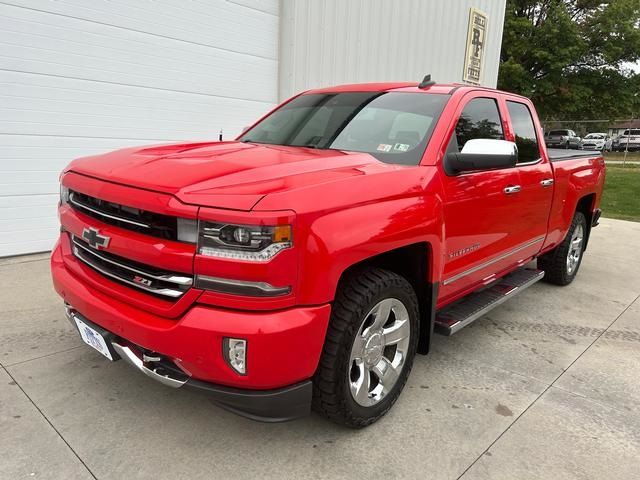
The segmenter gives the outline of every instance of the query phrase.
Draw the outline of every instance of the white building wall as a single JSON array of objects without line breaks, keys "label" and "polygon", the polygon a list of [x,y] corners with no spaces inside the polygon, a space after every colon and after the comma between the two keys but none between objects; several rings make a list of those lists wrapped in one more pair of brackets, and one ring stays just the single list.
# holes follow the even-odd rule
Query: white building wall
[{"label": "white building wall", "polygon": [[58,234],[58,223],[55,212],[58,195],[58,174],[71,159],[133,145],[186,140],[216,139],[221,127],[228,139],[274,106],[278,101],[306,88],[342,83],[396,80],[419,80],[429,71],[437,81],[461,81],[469,11],[473,5],[490,15],[484,79],[485,85],[495,85],[505,0],[88,0],[0,0],[0,257],[49,250]]},{"label": "white building wall", "polygon": [[280,42],[280,101],[298,92],[310,88],[346,83],[385,81],[419,81],[429,72],[437,82],[462,82],[462,78],[470,7],[476,7],[488,15],[487,42],[485,52],[483,85],[492,87],[496,86],[506,0],[282,0]]},{"label": "white building wall", "polygon": [[194,1],[168,0],[141,1],[119,0],[13,0],[8,4],[0,1],[0,256],[50,250],[57,235],[58,225],[55,210],[58,197],[58,174],[71,159],[131,145],[183,140],[216,139],[222,127],[228,139],[239,133],[242,127],[268,111],[277,101],[279,0],[220,0]]}]

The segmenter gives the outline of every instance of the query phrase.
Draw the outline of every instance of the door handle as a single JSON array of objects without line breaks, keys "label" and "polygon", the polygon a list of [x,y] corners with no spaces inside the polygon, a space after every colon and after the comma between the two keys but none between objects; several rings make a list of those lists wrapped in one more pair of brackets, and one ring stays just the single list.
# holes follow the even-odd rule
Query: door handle
[{"label": "door handle", "polygon": [[553,179],[545,179],[540,182],[540,183],[542,187],[547,187],[553,185],[554,181]]},{"label": "door handle", "polygon": [[503,190],[505,194],[509,195],[520,192],[521,190],[521,186],[519,185],[513,185],[515,186],[510,186],[503,189],[505,190]]}]

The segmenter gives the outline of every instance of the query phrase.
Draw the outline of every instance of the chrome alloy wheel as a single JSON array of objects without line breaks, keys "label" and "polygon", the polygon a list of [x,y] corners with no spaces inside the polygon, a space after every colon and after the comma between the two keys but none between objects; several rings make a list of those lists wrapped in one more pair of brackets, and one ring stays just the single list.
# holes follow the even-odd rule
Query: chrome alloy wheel
[{"label": "chrome alloy wheel", "polygon": [[581,224],[578,224],[575,229],[572,236],[567,257],[567,274],[572,275],[576,269],[579,263],[582,252],[584,235],[584,230]]},{"label": "chrome alloy wheel", "polygon": [[348,374],[348,382],[353,399],[361,406],[370,407],[381,401],[392,389],[396,383],[403,369],[409,349],[411,332],[409,314],[404,304],[395,298],[387,298],[375,305],[365,317],[357,333],[351,350]]}]

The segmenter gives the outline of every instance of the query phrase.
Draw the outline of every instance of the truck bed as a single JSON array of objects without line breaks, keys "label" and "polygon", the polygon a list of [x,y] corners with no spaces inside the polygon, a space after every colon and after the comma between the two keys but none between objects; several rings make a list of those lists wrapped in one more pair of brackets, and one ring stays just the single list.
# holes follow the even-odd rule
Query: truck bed
[{"label": "truck bed", "polygon": [[554,162],[573,159],[580,158],[595,157],[599,157],[603,154],[596,150],[588,150],[566,149],[555,149],[549,148],[547,150],[550,161]]}]

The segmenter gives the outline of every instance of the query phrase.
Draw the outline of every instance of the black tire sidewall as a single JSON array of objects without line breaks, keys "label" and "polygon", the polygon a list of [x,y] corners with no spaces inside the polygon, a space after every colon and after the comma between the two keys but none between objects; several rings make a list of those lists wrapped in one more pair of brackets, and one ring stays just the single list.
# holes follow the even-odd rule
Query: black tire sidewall
[{"label": "black tire sidewall", "polygon": [[[361,418],[378,417],[390,408],[397,399],[405,384],[412,367],[417,348],[419,331],[418,316],[418,306],[416,297],[405,290],[394,286],[385,289],[377,293],[371,300],[367,306],[361,309],[360,318],[354,319],[353,326],[345,343],[345,349],[346,353],[340,366],[342,372],[345,404],[351,411],[353,416]],[[410,329],[410,341],[408,353],[401,373],[395,385],[386,397],[376,404],[369,407],[360,406],[353,398],[349,387],[350,355],[353,344],[367,313],[378,303],[386,298],[393,298],[399,300],[405,307],[409,315]]]},{"label": "black tire sidewall", "polygon": [[[583,258],[587,236],[587,224],[585,216],[581,212],[577,212],[574,217],[571,228],[567,235],[565,242],[566,244],[563,249],[565,264],[565,274],[568,282],[571,282],[576,276],[579,270]],[[583,230],[583,239],[579,259],[572,273],[567,272],[566,260],[571,247],[571,239],[575,231],[580,224]]]}]

